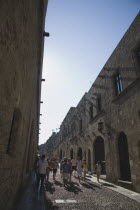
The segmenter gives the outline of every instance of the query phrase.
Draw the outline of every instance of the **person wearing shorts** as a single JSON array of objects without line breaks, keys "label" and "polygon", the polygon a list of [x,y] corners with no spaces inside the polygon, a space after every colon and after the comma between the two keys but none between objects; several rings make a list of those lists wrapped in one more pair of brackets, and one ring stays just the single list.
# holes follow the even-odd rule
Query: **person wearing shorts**
[{"label": "person wearing shorts", "polygon": [[68,162],[67,163],[67,159],[65,156],[64,161],[65,162],[63,162],[61,167],[63,180],[64,184],[64,187],[66,185],[70,177],[70,166]]},{"label": "person wearing shorts", "polygon": [[77,171],[78,179],[79,179],[79,183],[80,183],[80,179],[82,176],[83,169],[82,168],[82,160],[81,162],[80,158],[78,158],[76,167]]},{"label": "person wearing shorts", "polygon": [[52,162],[53,174],[53,179],[55,182],[56,178],[57,168],[59,167],[58,162],[55,158],[54,158]]},{"label": "person wearing shorts", "polygon": [[84,182],[86,179],[86,174],[88,171],[88,167],[86,161],[87,160],[83,160],[83,165],[82,163],[83,167],[84,178]]},{"label": "person wearing shorts", "polygon": [[46,179],[47,183],[49,181],[49,177],[50,173],[52,170],[52,164],[50,160],[49,159],[47,160],[48,164],[46,171],[47,181]]},{"label": "person wearing shorts", "polygon": [[69,169],[69,173],[70,175],[69,180],[71,183],[72,170],[72,163],[70,158],[68,159]]},{"label": "person wearing shorts", "polygon": [[99,180],[101,173],[102,170],[101,163],[99,160],[95,166],[95,171],[97,175],[97,180],[99,183]]},{"label": "person wearing shorts", "polygon": [[72,171],[76,171],[76,165],[77,161],[74,159],[71,160],[72,164]]}]

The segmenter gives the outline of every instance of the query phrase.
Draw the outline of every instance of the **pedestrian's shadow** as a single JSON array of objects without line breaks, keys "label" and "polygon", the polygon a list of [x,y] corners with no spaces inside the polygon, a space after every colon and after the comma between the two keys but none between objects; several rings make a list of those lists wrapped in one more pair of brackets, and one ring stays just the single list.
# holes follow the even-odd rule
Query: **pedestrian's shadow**
[{"label": "pedestrian's shadow", "polygon": [[51,200],[46,197],[45,198],[45,205],[47,210],[58,210],[60,208],[58,206],[54,205],[51,201]]},{"label": "pedestrian's shadow", "polygon": [[90,175],[86,175],[86,177],[92,178],[92,176]]},{"label": "pedestrian's shadow", "polygon": [[87,182],[87,181],[81,184],[87,188],[95,190],[93,189],[95,188],[101,189],[101,187],[97,185],[90,182]]},{"label": "pedestrian's shadow", "polygon": [[[65,190],[69,191],[69,192],[73,192],[74,194],[78,194],[80,192],[83,192],[79,187],[75,186],[75,184],[74,183],[70,183],[65,186]],[[77,183],[76,183],[77,184]]]},{"label": "pedestrian's shadow", "polygon": [[99,183],[103,185],[104,186],[109,187],[118,188],[112,184],[111,184],[101,182]]},{"label": "pedestrian's shadow", "polygon": [[58,186],[63,187],[63,184],[61,182],[57,181],[55,181],[54,184]]},{"label": "pedestrian's shadow", "polygon": [[55,187],[53,187],[53,183],[49,182],[46,182],[45,185],[45,189],[46,191],[51,193],[52,195],[55,191]]},{"label": "pedestrian's shadow", "polygon": [[81,183],[82,186],[88,189],[96,190],[93,188],[94,187],[89,184],[85,183]]},{"label": "pedestrian's shadow", "polygon": [[75,185],[79,186],[79,184],[77,182],[71,181],[71,185]]}]

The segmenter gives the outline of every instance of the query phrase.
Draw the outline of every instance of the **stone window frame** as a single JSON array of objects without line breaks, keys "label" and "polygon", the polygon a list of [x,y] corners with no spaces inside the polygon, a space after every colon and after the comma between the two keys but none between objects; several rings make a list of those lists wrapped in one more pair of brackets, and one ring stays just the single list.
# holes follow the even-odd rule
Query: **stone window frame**
[{"label": "stone window frame", "polygon": [[[111,81],[112,95],[112,99],[113,101],[115,97],[116,98],[120,96],[123,91],[123,88],[121,93],[117,95],[116,92],[115,78],[115,77],[118,73],[122,78],[122,75],[119,67],[117,67],[114,71],[111,76]],[[123,79],[122,81],[122,86],[123,84]]]},{"label": "stone window frame", "polygon": [[94,114],[93,107],[93,103],[91,101],[89,108],[89,115],[90,121],[89,119],[90,123],[92,121],[94,117],[93,114]]},{"label": "stone window frame", "polygon": [[99,94],[96,99],[96,104],[97,110],[97,114],[101,112],[102,110],[102,105],[101,94]]},{"label": "stone window frame", "polygon": [[138,56],[137,52],[138,54],[138,50],[140,53],[140,41],[137,43],[136,44],[134,48],[133,48],[131,52],[132,52],[132,59],[133,59],[136,72],[137,76],[140,76],[140,55]]},{"label": "stone window frame", "polygon": [[123,91],[123,82],[120,71],[118,69],[113,75],[114,84],[114,88],[115,92],[114,91],[115,95],[116,96],[120,95]]},{"label": "stone window frame", "polygon": [[8,155],[14,155],[15,151],[16,144],[18,140],[19,136],[19,134],[21,123],[21,113],[19,108],[15,108],[13,112],[12,118],[10,131],[8,140],[7,144],[6,153]]}]

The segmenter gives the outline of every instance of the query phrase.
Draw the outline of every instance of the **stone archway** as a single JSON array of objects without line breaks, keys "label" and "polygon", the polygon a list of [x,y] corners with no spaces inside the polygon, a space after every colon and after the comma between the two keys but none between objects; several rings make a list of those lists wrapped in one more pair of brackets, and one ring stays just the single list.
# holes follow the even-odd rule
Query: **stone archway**
[{"label": "stone archway", "polygon": [[73,149],[71,147],[70,154],[70,158],[73,159]]},{"label": "stone archway", "polygon": [[119,152],[120,168],[120,178],[125,181],[131,181],[131,177],[130,166],[129,159],[128,146],[127,139],[126,135],[122,132],[121,132],[118,138],[118,148]]},{"label": "stone archway", "polygon": [[93,148],[94,152],[95,160],[95,164],[99,161],[101,162],[102,166],[102,174],[105,174],[106,173],[105,164],[105,153],[104,144],[104,140],[103,138],[99,136],[95,141],[94,146],[94,150]]},{"label": "stone archway", "polygon": [[79,156],[80,160],[82,160],[83,156],[82,153],[82,149],[83,148],[79,147],[77,153],[77,159]]},{"label": "stone archway", "polygon": [[89,148],[88,151],[88,170],[91,171],[91,152]]},{"label": "stone archway", "polygon": [[102,137],[97,137],[97,139],[96,139],[94,144],[95,158],[95,163],[96,165],[97,161],[105,161],[105,154],[104,145],[104,141]]}]

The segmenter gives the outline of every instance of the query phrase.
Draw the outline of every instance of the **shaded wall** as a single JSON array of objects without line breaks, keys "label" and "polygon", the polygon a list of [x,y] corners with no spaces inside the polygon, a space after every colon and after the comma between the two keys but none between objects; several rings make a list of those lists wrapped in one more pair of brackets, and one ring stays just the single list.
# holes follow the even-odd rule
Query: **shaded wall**
[{"label": "shaded wall", "polygon": [[38,122],[40,94],[42,67],[43,48],[44,40],[43,36],[45,16],[47,1],[39,0],[19,0],[21,1],[13,0],[2,0],[0,8],[0,64],[0,132],[0,206],[1,210],[10,210],[16,200],[19,188],[23,185],[32,169],[36,154],[38,142]]}]

